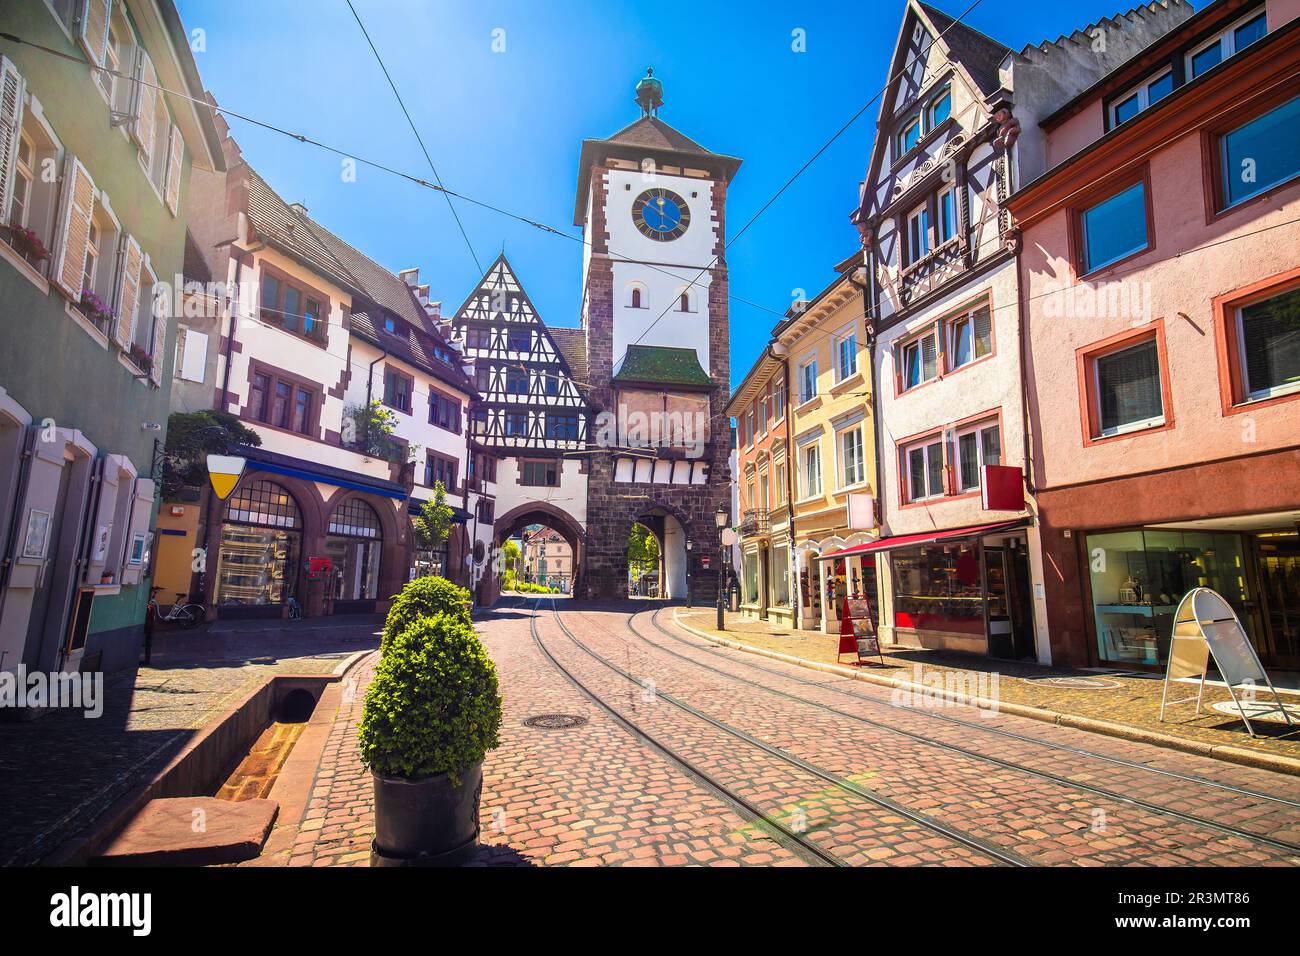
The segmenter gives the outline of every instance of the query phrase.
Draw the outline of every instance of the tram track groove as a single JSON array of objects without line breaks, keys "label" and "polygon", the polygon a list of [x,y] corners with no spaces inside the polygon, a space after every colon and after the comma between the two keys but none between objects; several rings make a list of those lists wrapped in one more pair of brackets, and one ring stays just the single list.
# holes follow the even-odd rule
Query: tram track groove
[{"label": "tram track groove", "polygon": [[[1048,771],[1029,767],[953,744],[932,739],[921,734],[832,707],[705,664],[648,639],[632,623],[637,617],[651,611],[646,609],[629,616],[627,623],[629,630],[645,643],[690,664],[780,697],[811,706],[820,710],[911,739],[925,745],[955,753],[1016,772],[1025,773],[1059,785],[1080,790],[1157,814],[1211,829],[1224,834],[1267,845],[1285,852],[1300,855],[1300,845],[1246,830],[1097,786],[1073,780]],[[945,716],[906,708],[857,694],[851,694],[815,681],[809,681],[747,662],[741,662],[746,666],[789,680],[846,694],[856,700],[894,708],[937,719],[949,719]],[[651,623],[666,636],[698,650],[710,651],[668,632],[656,619],[660,609],[652,611]],[[958,721],[963,725],[994,732],[994,728],[983,728],[966,721]],[[1291,804],[1280,797],[1277,802]],[[1199,777],[1191,782],[1201,782]]]},{"label": "tram track groove", "polygon": [[[910,809],[889,798],[873,792],[718,719],[656,687],[655,696],[664,700],[686,713],[780,760],[880,808],[885,809],[924,828],[1008,866],[1029,867],[1035,865],[1023,856],[950,826],[924,813]],[[553,616],[563,633],[580,649],[594,660],[637,686],[643,686],[641,681],[589,647],[575,636],[564,621],[554,599],[552,599]],[[534,630],[534,639],[557,667],[564,669],[545,647]],[[645,733],[638,728],[635,732],[641,736]],[[601,700],[601,707],[610,707]],[[619,719],[627,722],[620,713]]]},{"label": "tram track groove", "polygon": [[[743,797],[731,790],[626,717],[587,686],[555,657],[539,636],[537,625],[540,598],[532,609],[530,616],[530,633],[538,649],[556,670],[594,704],[611,717],[633,737],[644,741],[680,768],[688,777],[718,798],[738,811],[740,815],[756,825],[775,841],[795,853],[806,862],[817,861],[824,865],[842,867],[850,864],[772,818]],[[526,602],[519,606],[526,609]],[[556,611],[556,621],[560,620]]]}]

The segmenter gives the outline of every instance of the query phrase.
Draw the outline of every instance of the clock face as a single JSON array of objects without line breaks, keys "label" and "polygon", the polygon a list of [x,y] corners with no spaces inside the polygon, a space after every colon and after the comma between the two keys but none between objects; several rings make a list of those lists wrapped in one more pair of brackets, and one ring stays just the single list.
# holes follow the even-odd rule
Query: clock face
[{"label": "clock face", "polygon": [[661,188],[653,188],[645,191],[633,202],[632,212],[634,223],[642,234],[656,241],[670,241],[678,238],[686,232],[690,222],[690,212],[685,200],[674,192]]}]

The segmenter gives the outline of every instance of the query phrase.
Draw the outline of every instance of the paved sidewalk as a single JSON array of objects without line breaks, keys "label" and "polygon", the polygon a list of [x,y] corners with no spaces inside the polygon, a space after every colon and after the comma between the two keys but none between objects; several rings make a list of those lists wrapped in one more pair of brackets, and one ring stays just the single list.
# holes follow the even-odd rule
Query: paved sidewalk
[{"label": "paved sidewalk", "polygon": [[216,632],[209,629],[158,632],[150,666],[113,672],[104,678],[104,713],[97,719],[86,719],[81,712],[59,711],[31,721],[0,724],[0,865],[34,864],[89,825],[118,798],[160,771],[200,730],[265,679],[278,674],[327,675],[350,653],[378,646],[378,617],[350,619],[345,627],[335,620],[276,622],[276,627],[259,626],[270,622],[247,622]]},{"label": "paved sidewalk", "polygon": [[[1251,756],[1289,758],[1295,762],[1290,772],[1300,773],[1300,726],[1288,731],[1284,723],[1253,721],[1258,731],[1270,736],[1251,739],[1240,719],[1214,710],[1212,704],[1232,700],[1226,689],[1207,683],[1201,717],[1194,716],[1194,703],[1168,708],[1165,722],[1158,721],[1163,675],[1067,669],[881,644],[886,666],[877,668],[852,666],[854,655],[846,654],[838,661],[869,678],[884,681],[902,680],[929,685],[970,675],[984,680],[967,681],[972,690],[990,687],[993,674],[997,674],[997,698],[1001,703],[1038,708],[1070,719],[1112,723],[1154,743],[1158,734],[1165,743],[1211,756],[1225,756],[1213,748],[1235,750],[1234,762],[1251,762]],[[797,658],[819,665],[836,664],[839,637],[726,614],[726,632],[717,631],[715,609],[666,609],[681,623],[710,637]],[[1183,683],[1178,697],[1194,696],[1197,686]],[[1283,693],[1283,702],[1298,703],[1296,695]]]}]

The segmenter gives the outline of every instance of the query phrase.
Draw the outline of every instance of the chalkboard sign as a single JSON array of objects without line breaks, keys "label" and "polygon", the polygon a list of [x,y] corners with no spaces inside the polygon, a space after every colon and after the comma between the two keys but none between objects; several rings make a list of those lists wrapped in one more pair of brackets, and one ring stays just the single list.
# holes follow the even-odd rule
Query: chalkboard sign
[{"label": "chalkboard sign", "polygon": [[1217,667],[1225,682],[1234,686],[1248,683],[1265,684],[1268,678],[1250,641],[1230,605],[1217,593],[1208,589],[1198,589],[1192,592],[1192,610],[1208,645]]}]

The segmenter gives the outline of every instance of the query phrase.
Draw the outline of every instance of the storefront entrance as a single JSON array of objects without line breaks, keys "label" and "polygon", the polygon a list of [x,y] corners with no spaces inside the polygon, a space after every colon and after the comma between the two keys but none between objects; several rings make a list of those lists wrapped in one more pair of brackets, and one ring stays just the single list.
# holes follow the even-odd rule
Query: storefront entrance
[{"label": "storefront entrance", "polygon": [[378,592],[380,555],[383,539],[378,516],[370,505],[357,498],[346,498],[336,507],[329,520],[325,550],[331,564],[331,579],[328,592],[335,613],[359,613],[373,611]]},{"label": "storefront entrance", "polygon": [[1300,670],[1300,531],[1280,531],[1249,535],[1249,549],[1258,579],[1259,600],[1255,612],[1261,639],[1255,639],[1264,664],[1290,670]]}]

